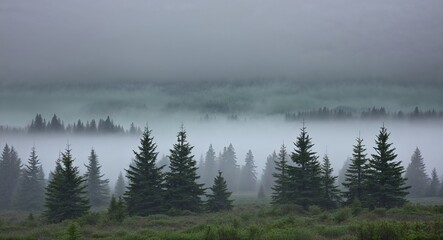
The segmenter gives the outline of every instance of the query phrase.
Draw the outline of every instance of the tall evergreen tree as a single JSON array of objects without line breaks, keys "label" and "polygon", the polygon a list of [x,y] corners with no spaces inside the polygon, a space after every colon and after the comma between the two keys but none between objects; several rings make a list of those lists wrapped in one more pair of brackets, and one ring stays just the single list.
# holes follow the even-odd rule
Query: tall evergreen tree
[{"label": "tall evergreen tree", "polygon": [[309,136],[306,131],[306,127],[303,126],[295,144],[294,142],[295,147],[294,152],[292,152],[291,158],[295,165],[288,168],[291,181],[291,188],[290,197],[292,202],[300,205],[307,209],[309,205],[320,204],[322,194],[321,187],[321,173],[320,164],[316,155],[312,150],[313,145]]},{"label": "tall evergreen tree", "polygon": [[405,177],[407,177],[406,184],[411,187],[409,190],[409,196],[416,197],[421,197],[426,195],[426,189],[424,186],[429,186],[429,178],[426,172],[426,169],[423,158],[420,151],[418,146],[411,157],[411,161],[406,169],[406,173]]},{"label": "tall evergreen tree", "polygon": [[87,190],[88,195],[91,206],[98,208],[106,206],[110,198],[109,179],[103,179],[104,175],[105,174],[101,174],[101,165],[99,164],[97,155],[94,149],[92,149],[88,158],[89,164],[84,166],[88,169],[87,170],[85,176],[86,180]]},{"label": "tall evergreen tree", "polygon": [[205,185],[209,187],[213,180],[217,175],[217,165],[215,153],[211,143],[208,150],[206,153],[204,165],[204,181]]},{"label": "tall evergreen tree", "polygon": [[374,147],[376,153],[371,155],[373,157],[369,159],[368,180],[369,178],[368,184],[370,207],[379,207],[390,208],[403,205],[406,201],[405,197],[408,193],[407,190],[409,187],[405,186],[406,179],[402,176],[404,169],[400,161],[395,161],[397,156],[395,153],[395,148],[392,147],[392,143],[388,142],[390,134],[388,133],[386,128],[383,126],[376,138],[376,147]]},{"label": "tall evergreen tree", "polygon": [[237,191],[238,187],[238,181],[240,173],[240,169],[238,164],[237,166],[237,159],[235,150],[232,144],[231,144],[226,148],[224,148],[224,150],[220,158],[220,169],[225,175],[225,179],[226,179],[229,190],[229,191],[233,192]]},{"label": "tall evergreen tree", "polygon": [[162,212],[164,209],[164,176],[161,171],[163,167],[156,167],[156,160],[159,153],[155,151],[157,147],[151,135],[151,131],[147,126],[140,141],[139,152],[134,151],[135,157],[133,164],[130,165],[126,175],[129,181],[128,187],[124,197],[127,205],[128,213],[131,215],[136,215],[145,216]]},{"label": "tall evergreen tree", "polygon": [[126,184],[122,173],[120,172],[115,185],[114,192],[114,196],[118,197],[116,198],[122,197],[124,193],[126,190]]},{"label": "tall evergreen tree", "polygon": [[222,172],[218,171],[218,176],[215,177],[213,186],[209,188],[212,192],[212,194],[205,195],[208,197],[207,203],[207,207],[208,211],[213,212],[215,212],[223,210],[231,210],[233,206],[232,204],[233,200],[229,199],[232,193],[228,191],[228,189],[227,184],[225,180],[222,176]]},{"label": "tall evergreen tree", "polygon": [[335,184],[337,177],[332,175],[333,169],[332,169],[330,161],[328,155],[325,155],[323,159],[323,163],[321,166],[322,180],[321,178],[322,184],[323,200],[321,205],[326,208],[337,208],[340,201],[340,192]]},{"label": "tall evergreen tree", "polygon": [[241,179],[240,184],[240,189],[241,191],[250,192],[254,192],[256,191],[257,183],[257,175],[256,168],[254,161],[254,157],[251,150],[249,150],[246,155],[245,160],[245,164],[242,169],[240,179]]},{"label": "tall evergreen tree", "polygon": [[78,167],[73,166],[73,162],[74,160],[71,154],[71,149],[68,147],[65,152],[61,154],[61,159],[57,160],[56,167],[51,180],[46,189],[45,214],[50,222],[59,222],[67,219],[71,219],[79,217],[87,213],[90,207],[87,197],[85,179],[79,174]]},{"label": "tall evergreen tree", "polygon": [[438,194],[440,184],[440,180],[439,180],[437,172],[435,168],[434,167],[431,173],[431,179],[428,190],[428,196],[433,197],[437,196]]},{"label": "tall evergreen tree", "polygon": [[196,162],[191,152],[193,148],[186,139],[186,132],[182,125],[182,127],[177,136],[177,142],[170,151],[170,172],[166,173],[166,201],[169,207],[174,209],[196,211],[201,211],[203,204],[201,197],[204,193],[203,184],[197,184],[198,177],[197,172]]},{"label": "tall evergreen tree", "polygon": [[343,164],[342,168],[340,170],[339,168],[337,181],[338,189],[343,192],[347,189],[343,186],[344,181],[345,183],[346,178],[345,174],[347,173],[347,169],[348,169],[351,163],[351,159],[352,158],[348,157]]},{"label": "tall evergreen tree", "polygon": [[270,195],[272,192],[272,188],[275,184],[273,174],[274,173],[276,169],[274,168],[276,167],[275,162],[278,161],[278,157],[275,151],[273,151],[273,153],[267,157],[267,158],[261,179],[261,183],[262,183],[264,189],[265,195]]},{"label": "tall evergreen tree", "polygon": [[13,147],[9,148],[9,147],[6,143],[0,159],[0,210],[6,209],[10,209],[12,206],[12,197],[14,196],[17,185],[18,184],[21,172],[21,161],[18,157],[17,153]]},{"label": "tall evergreen tree", "polygon": [[366,150],[363,144],[363,139],[359,137],[356,140],[357,144],[353,146],[353,156],[345,174],[345,180],[342,184],[346,189],[343,193],[344,199],[345,197],[346,204],[352,204],[356,198],[357,199],[362,202],[366,202],[367,197],[366,184],[368,172],[367,163],[368,160],[365,152]]},{"label": "tall evergreen tree", "polygon": [[275,162],[276,169],[275,173],[272,174],[275,179],[275,183],[273,187],[272,202],[274,204],[282,204],[289,203],[290,183],[290,179],[288,171],[289,166],[287,160],[287,153],[285,145],[283,144],[280,149],[278,157],[278,161]]},{"label": "tall evergreen tree", "polygon": [[35,147],[33,147],[29,158],[27,164],[22,172],[19,185],[17,191],[15,205],[17,209],[30,211],[31,210],[41,210],[43,206],[45,197],[44,192],[45,183],[44,182],[44,174],[42,174],[42,168],[36,152]]}]

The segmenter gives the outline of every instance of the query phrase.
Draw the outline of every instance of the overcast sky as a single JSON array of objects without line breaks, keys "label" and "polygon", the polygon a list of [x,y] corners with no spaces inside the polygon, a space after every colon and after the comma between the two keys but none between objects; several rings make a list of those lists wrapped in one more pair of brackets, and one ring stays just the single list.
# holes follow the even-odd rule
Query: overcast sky
[{"label": "overcast sky", "polygon": [[118,80],[247,79],[251,78],[278,79],[358,79],[365,78],[384,79],[434,80],[441,81],[443,77],[443,0],[419,1],[415,0],[327,1],[269,0],[119,0],[0,0],[0,82],[48,80],[65,81]]}]

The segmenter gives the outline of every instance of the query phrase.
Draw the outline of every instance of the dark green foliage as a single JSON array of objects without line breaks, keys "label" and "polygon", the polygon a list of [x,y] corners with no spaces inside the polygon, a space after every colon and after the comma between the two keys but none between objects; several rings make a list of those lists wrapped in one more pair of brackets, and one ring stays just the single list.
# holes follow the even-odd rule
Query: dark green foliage
[{"label": "dark green foliage", "polygon": [[213,180],[217,175],[217,165],[215,153],[211,143],[205,157],[203,175],[203,181],[207,187],[211,185]]},{"label": "dark green foliage", "polygon": [[126,190],[126,186],[124,178],[122,173],[120,172],[115,185],[114,191],[114,195],[117,197],[119,197],[123,196],[123,195]]},{"label": "dark green foliage", "polygon": [[272,174],[275,180],[275,184],[272,188],[273,192],[272,197],[272,204],[282,204],[289,203],[290,181],[288,170],[287,153],[285,145],[283,144],[280,149],[279,155],[278,156],[278,160],[275,161],[275,167],[276,171]]},{"label": "dark green foliage", "polygon": [[289,197],[291,202],[302,206],[306,209],[313,204],[319,205],[322,197],[321,184],[321,172],[320,165],[318,158],[312,150],[313,145],[309,136],[306,131],[306,129],[303,125],[299,136],[294,144],[295,146],[294,152],[292,152],[291,158],[294,163],[294,166],[289,166],[288,171],[290,178],[290,188]]},{"label": "dark green foliage", "polygon": [[3,150],[2,154],[0,158],[0,210],[9,209],[12,207],[12,199],[19,181],[20,176],[21,172],[21,161],[18,157],[17,153],[13,147],[9,148],[10,147],[6,144]]},{"label": "dark green foliage", "polygon": [[419,149],[417,147],[411,158],[411,161],[406,169],[406,173],[405,177],[407,177],[406,184],[411,187],[409,190],[409,196],[416,197],[426,196],[426,190],[425,186],[429,185],[429,178],[426,172],[426,169],[423,158]]},{"label": "dark green foliage", "polygon": [[265,194],[270,195],[272,192],[272,187],[273,187],[275,183],[273,175],[276,169],[275,167],[276,167],[275,163],[278,159],[278,157],[275,151],[273,153],[268,156],[265,165],[265,167],[262,174],[261,180],[262,186],[263,184]]},{"label": "dark green foliage", "polygon": [[112,195],[111,200],[108,209],[107,214],[110,220],[120,222],[122,222],[126,216],[126,208],[124,203],[121,197],[118,197],[118,200],[113,196]]},{"label": "dark green foliage", "polygon": [[36,153],[35,147],[33,147],[27,164],[22,172],[22,174],[16,195],[15,208],[22,210],[41,210],[43,206],[45,197],[44,192],[45,185],[44,181],[44,174],[42,177],[42,167]]},{"label": "dark green foliage", "polygon": [[429,186],[428,192],[428,196],[429,196],[433,197],[438,195],[438,191],[439,189],[440,183],[437,172],[435,168],[433,168],[431,175],[431,180]]},{"label": "dark green foliage", "polygon": [[215,177],[213,186],[209,188],[212,192],[212,194],[207,194],[208,199],[206,205],[207,203],[207,207],[208,211],[215,212],[223,210],[228,210],[232,209],[233,205],[232,204],[233,200],[229,199],[232,193],[228,191],[227,183],[226,182],[222,175],[222,172],[219,171],[217,176]]},{"label": "dark green foliage", "polygon": [[240,190],[244,192],[254,192],[256,191],[257,179],[257,175],[256,168],[254,161],[254,157],[251,150],[249,150],[246,155],[245,160],[245,165],[242,167],[240,179]]},{"label": "dark green foliage", "polygon": [[61,159],[57,160],[56,167],[51,180],[46,188],[45,215],[50,222],[59,222],[67,219],[71,219],[79,217],[87,213],[89,209],[89,205],[86,193],[85,179],[81,176],[79,174],[78,168],[73,166],[73,159],[71,153],[71,149],[68,147],[65,152],[61,154]]},{"label": "dark green foliage", "polygon": [[147,215],[163,212],[164,208],[164,195],[163,186],[164,176],[161,171],[162,167],[156,167],[156,160],[158,153],[156,150],[156,145],[153,141],[153,137],[151,137],[151,131],[146,126],[146,128],[140,141],[139,152],[134,151],[135,156],[133,164],[130,165],[126,175],[129,181],[127,189],[124,196],[127,205],[128,213],[132,215],[148,216]]},{"label": "dark green foliage", "polygon": [[323,193],[321,206],[327,208],[334,208],[338,207],[340,200],[340,193],[336,185],[335,184],[337,177],[332,175],[333,170],[330,163],[329,157],[326,154],[323,159],[323,163],[321,167],[321,171],[322,175],[321,179],[322,185],[322,191]]},{"label": "dark green foliage", "polygon": [[443,225],[441,221],[436,221],[427,223],[419,221],[411,222],[398,221],[390,220],[379,220],[381,221],[369,222],[365,222],[360,224],[357,230],[357,237],[362,240],[394,239],[441,239],[443,235]]},{"label": "dark green foliage", "polygon": [[353,156],[347,169],[345,175],[345,179],[342,185],[346,188],[343,194],[347,205],[349,205],[353,203],[355,199],[359,199],[360,201],[365,202],[366,197],[367,199],[366,183],[368,172],[367,163],[368,159],[367,159],[364,146],[362,143],[364,139],[360,138],[356,138],[357,144],[353,146]]},{"label": "dark green foliage", "polygon": [[78,240],[82,239],[79,228],[79,226],[76,222],[72,221],[74,222],[70,222],[67,228],[65,233],[64,240]]},{"label": "dark green foliage", "polygon": [[187,141],[186,136],[186,132],[182,125],[182,127],[177,136],[177,142],[170,151],[170,172],[166,173],[166,201],[169,208],[174,208],[178,210],[201,211],[203,204],[201,197],[204,193],[203,184],[199,184],[196,182],[199,178],[197,171],[196,162],[191,152],[193,148]]},{"label": "dark green foliage", "polygon": [[388,143],[389,134],[383,125],[376,139],[376,147],[374,147],[376,154],[372,154],[372,158],[369,161],[368,177],[369,205],[372,208],[379,208],[377,207],[390,208],[400,206],[407,202],[406,201],[405,196],[409,193],[405,190],[409,189],[405,184],[406,179],[402,177],[404,169],[400,161],[395,161],[397,155],[394,153],[396,148],[392,148],[392,143]]},{"label": "dark green foliage", "polygon": [[236,192],[238,188],[238,181],[240,173],[240,169],[238,164],[237,166],[237,161],[235,149],[231,143],[227,148],[225,147],[220,157],[220,169],[225,175],[229,190],[232,192]]},{"label": "dark green foliage", "polygon": [[90,203],[92,207],[97,207],[99,208],[105,206],[109,200],[110,191],[109,188],[109,179],[102,179],[104,176],[104,174],[101,174],[100,165],[98,161],[97,155],[92,148],[89,158],[88,156],[89,164],[85,165],[87,169],[85,176],[86,179],[87,191]]}]

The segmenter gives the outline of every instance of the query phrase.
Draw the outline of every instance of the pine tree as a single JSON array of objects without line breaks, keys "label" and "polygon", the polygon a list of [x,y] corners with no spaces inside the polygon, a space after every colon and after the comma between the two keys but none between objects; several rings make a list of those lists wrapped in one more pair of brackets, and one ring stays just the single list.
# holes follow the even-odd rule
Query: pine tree
[{"label": "pine tree", "polygon": [[210,186],[210,185],[213,181],[213,180],[217,175],[217,166],[215,152],[213,149],[212,144],[209,147],[208,151],[206,153],[204,165],[204,173],[205,179],[204,177],[204,182],[206,186]]},{"label": "pine tree", "polygon": [[218,176],[215,177],[213,186],[209,188],[212,192],[212,194],[205,195],[208,197],[207,203],[207,207],[208,211],[213,212],[215,212],[223,210],[231,210],[233,206],[232,204],[233,200],[229,199],[232,193],[228,191],[228,189],[227,184],[225,180],[222,176],[222,172],[218,171]]},{"label": "pine tree", "polygon": [[186,136],[186,132],[182,125],[182,127],[177,136],[177,142],[170,151],[170,172],[166,173],[166,185],[167,189],[166,194],[166,201],[169,207],[180,210],[188,210],[196,212],[202,210],[203,203],[201,197],[204,193],[203,184],[197,184],[198,177],[197,172],[196,162],[191,152],[193,148],[187,141]]},{"label": "pine tree", "polygon": [[125,207],[124,203],[121,197],[116,198],[113,196],[112,195],[111,199],[107,214],[110,220],[120,222],[122,222],[126,216]]},{"label": "pine tree", "polygon": [[114,195],[117,197],[122,197],[124,193],[126,190],[126,186],[124,178],[122,173],[120,172],[115,185],[114,191]]},{"label": "pine tree", "polygon": [[250,192],[255,192],[256,190],[257,180],[257,176],[256,167],[254,161],[254,157],[251,150],[249,150],[246,155],[245,160],[245,164],[242,169],[240,179],[241,179],[240,184],[240,189],[241,191]]},{"label": "pine tree", "polygon": [[71,149],[68,147],[65,152],[61,154],[61,159],[57,160],[56,167],[51,180],[46,189],[45,214],[50,222],[59,222],[67,219],[71,219],[79,217],[87,213],[90,207],[88,202],[86,190],[85,179],[79,174],[78,167],[73,166],[73,159],[71,153]]},{"label": "pine tree", "polygon": [[321,167],[322,177],[322,182],[323,200],[321,205],[324,207],[329,209],[338,207],[338,205],[340,201],[340,193],[336,185],[335,184],[337,177],[332,175],[333,170],[330,163],[329,157],[326,154],[323,159],[323,163]]},{"label": "pine tree", "polygon": [[104,176],[104,174],[101,174],[101,167],[98,161],[97,155],[94,149],[92,149],[88,158],[89,164],[84,166],[88,169],[87,170],[85,176],[86,179],[87,191],[89,198],[90,203],[92,207],[97,208],[104,207],[108,203],[110,194],[109,183],[109,179],[102,179]]},{"label": "pine tree", "polygon": [[226,148],[224,148],[224,150],[220,157],[219,162],[220,160],[220,170],[225,174],[225,178],[227,182],[229,190],[229,191],[234,192],[236,192],[238,188],[238,182],[240,173],[240,169],[238,164],[237,166],[237,159],[235,150],[232,144],[231,144]]},{"label": "pine tree", "polygon": [[406,179],[402,177],[404,169],[400,161],[395,161],[397,155],[394,153],[396,148],[392,148],[392,143],[387,143],[390,135],[385,127],[383,125],[376,139],[376,147],[374,147],[376,154],[372,154],[368,164],[369,167],[368,172],[368,184],[369,196],[368,196],[370,207],[376,207],[389,208],[401,206],[406,202],[405,196],[409,193],[406,191],[409,187],[405,186]]},{"label": "pine tree", "polygon": [[309,136],[306,131],[306,127],[304,125],[299,136],[294,144],[295,146],[294,152],[292,152],[291,158],[295,165],[293,166],[289,166],[288,171],[291,179],[291,183],[289,196],[292,202],[300,205],[307,209],[309,205],[320,204],[322,194],[321,189],[321,174],[320,163],[318,162],[318,158],[312,150],[313,145]]},{"label": "pine tree", "polygon": [[337,181],[338,189],[343,192],[347,189],[343,186],[343,182],[344,183],[346,178],[345,174],[347,173],[347,169],[348,169],[351,163],[351,158],[348,157],[343,164],[341,169],[338,172],[338,176]]},{"label": "pine tree", "polygon": [[290,178],[288,174],[288,167],[289,169],[288,163],[286,159],[287,157],[287,153],[285,145],[283,144],[280,149],[278,157],[278,161],[275,162],[276,168],[275,166],[276,171],[272,174],[275,180],[275,183],[271,190],[273,190],[272,201],[273,204],[282,204],[289,203],[290,182]]},{"label": "pine tree", "polygon": [[346,200],[346,204],[351,205],[356,198],[362,203],[366,202],[367,197],[366,184],[368,172],[367,165],[368,160],[366,156],[364,145],[362,144],[363,140],[361,137],[356,138],[357,144],[353,146],[353,156],[345,174],[345,181],[341,184],[347,189],[342,193]]},{"label": "pine tree", "polygon": [[265,194],[268,194],[272,193],[272,188],[275,184],[273,174],[275,171],[275,166],[276,168],[275,162],[277,161],[278,157],[275,151],[273,151],[273,153],[267,157],[267,161],[266,161],[261,180],[262,186],[263,184]]},{"label": "pine tree", "polygon": [[437,196],[438,195],[438,191],[439,189],[440,183],[437,172],[435,168],[433,168],[431,175],[431,180],[429,186],[428,192],[428,196],[433,197]]},{"label": "pine tree", "polygon": [[126,175],[129,182],[124,198],[126,202],[129,215],[136,215],[145,216],[162,212],[164,209],[164,199],[163,192],[164,176],[161,171],[162,167],[156,167],[156,160],[159,153],[155,151],[157,147],[151,135],[151,131],[147,126],[140,141],[139,152],[134,151],[135,157],[133,164],[130,165]]},{"label": "pine tree", "polygon": [[36,152],[35,147],[33,147],[27,164],[25,168],[22,172],[22,174],[18,188],[16,197],[15,206],[17,209],[30,211],[31,210],[41,210],[43,206],[45,197],[44,192],[45,183],[44,182],[44,174],[41,172],[42,168]]},{"label": "pine tree", "polygon": [[12,206],[12,197],[14,196],[19,180],[21,172],[21,161],[18,157],[17,153],[13,147],[9,148],[9,147],[6,143],[0,159],[0,210],[5,209],[10,209]]},{"label": "pine tree", "polygon": [[426,195],[426,190],[425,186],[429,185],[429,178],[426,172],[426,169],[423,158],[420,151],[417,147],[412,156],[411,161],[406,169],[406,173],[405,177],[407,178],[406,182],[407,186],[412,186],[409,190],[409,196],[416,197],[422,197]]}]

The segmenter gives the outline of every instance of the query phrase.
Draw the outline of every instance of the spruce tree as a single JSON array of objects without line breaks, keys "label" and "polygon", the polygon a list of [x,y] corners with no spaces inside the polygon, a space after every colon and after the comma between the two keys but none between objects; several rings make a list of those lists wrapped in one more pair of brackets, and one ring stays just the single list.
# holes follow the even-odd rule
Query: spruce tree
[{"label": "spruce tree", "polygon": [[322,195],[321,188],[321,173],[320,164],[316,155],[312,150],[313,145],[309,136],[306,131],[306,127],[304,125],[299,136],[294,144],[295,146],[294,152],[292,152],[291,158],[295,165],[293,166],[289,166],[288,171],[291,179],[291,183],[289,196],[292,202],[300,205],[307,209],[311,205],[320,204]]},{"label": "spruce tree", "polygon": [[164,184],[164,176],[161,171],[162,167],[156,167],[156,160],[159,153],[155,151],[157,147],[151,135],[151,131],[147,126],[140,141],[139,152],[133,151],[135,155],[134,162],[130,165],[128,170],[126,170],[126,175],[129,182],[128,185],[127,190],[124,195],[127,206],[128,212],[131,215],[145,216],[162,212],[164,209]]},{"label": "spruce tree", "polygon": [[71,149],[68,147],[65,152],[61,154],[61,159],[57,160],[55,170],[52,174],[52,178],[46,189],[45,214],[47,218],[50,222],[59,222],[67,219],[71,219],[79,217],[87,213],[90,207],[88,202],[86,190],[85,179],[79,174],[78,167],[73,166],[73,160],[71,153]]},{"label": "spruce tree", "polygon": [[427,195],[431,197],[434,197],[438,195],[438,191],[439,189],[440,183],[437,172],[435,168],[434,167],[431,173],[431,178],[428,190],[428,194]]},{"label": "spruce tree", "polygon": [[388,142],[390,134],[388,133],[386,128],[383,126],[375,139],[376,147],[374,147],[376,153],[371,155],[373,157],[369,159],[368,168],[368,176],[369,206],[374,207],[389,208],[401,206],[406,202],[405,196],[408,194],[407,190],[409,187],[405,186],[406,179],[402,176],[404,169],[400,161],[395,161],[397,156],[395,153],[395,148],[392,147],[392,143]]},{"label": "spruce tree", "polygon": [[272,193],[272,186],[273,188],[275,182],[274,181],[273,173],[274,173],[276,169],[274,168],[276,167],[275,162],[277,161],[278,157],[275,151],[273,151],[273,153],[267,157],[267,158],[261,179],[261,182],[264,188],[264,193],[268,194]]},{"label": "spruce tree", "polygon": [[112,196],[111,199],[108,209],[107,216],[108,214],[109,219],[113,221],[122,222],[124,219],[126,215],[126,211],[124,203],[121,197],[115,198],[117,197]]},{"label": "spruce tree", "polygon": [[114,191],[114,195],[118,198],[118,197],[122,197],[124,193],[126,190],[126,186],[124,178],[122,173],[120,172],[115,185]]},{"label": "spruce tree", "polygon": [[418,147],[417,147],[411,157],[411,161],[406,169],[406,173],[405,177],[407,178],[406,182],[407,186],[412,186],[409,190],[409,196],[414,197],[422,197],[426,195],[426,190],[427,190],[424,186],[429,186],[429,178],[426,172],[426,168],[424,162],[424,160]]},{"label": "spruce tree", "polygon": [[109,183],[109,179],[103,179],[104,175],[105,174],[101,174],[101,165],[99,164],[97,155],[94,149],[92,149],[88,158],[89,164],[84,166],[88,169],[87,170],[85,176],[86,179],[87,191],[91,207],[98,208],[106,206],[109,200],[110,194]]},{"label": "spruce tree", "polygon": [[346,204],[350,205],[357,199],[361,202],[366,202],[367,196],[366,186],[367,174],[368,176],[367,162],[368,160],[365,152],[366,150],[363,144],[363,139],[359,137],[356,140],[357,144],[353,146],[353,155],[350,162],[349,166],[346,171],[345,176],[345,181],[341,184],[346,188],[343,194]]},{"label": "spruce tree", "polygon": [[206,205],[207,209],[211,212],[215,212],[223,210],[231,210],[233,206],[232,204],[233,200],[230,199],[232,193],[228,191],[227,183],[226,182],[222,175],[222,172],[218,171],[218,176],[215,177],[213,186],[209,188],[212,192],[212,194],[208,194],[206,195],[208,199]]},{"label": "spruce tree", "polygon": [[182,125],[182,127],[177,136],[177,142],[170,151],[170,172],[166,173],[166,201],[169,207],[180,210],[188,210],[197,212],[202,210],[203,203],[201,197],[204,193],[203,184],[197,184],[198,177],[197,172],[196,162],[191,152],[193,148],[187,140],[186,132]]},{"label": "spruce tree", "polygon": [[45,184],[44,173],[42,177],[42,168],[36,152],[35,147],[33,147],[26,166],[22,173],[17,191],[15,205],[17,209],[29,211],[34,210],[41,210],[43,206],[45,197],[44,192]]},{"label": "spruce tree", "polygon": [[285,145],[283,144],[280,149],[278,159],[275,163],[275,167],[276,171],[272,174],[276,182],[272,188],[273,192],[272,197],[272,204],[282,204],[289,203],[290,182],[290,178],[288,172],[288,168],[289,168],[287,160],[287,153]]},{"label": "spruce tree", "polygon": [[333,169],[332,169],[330,161],[328,155],[325,155],[323,159],[323,164],[321,165],[322,179],[321,178],[322,184],[323,200],[321,206],[322,206],[329,209],[338,207],[340,200],[340,192],[335,184],[337,177],[332,175]]},{"label": "spruce tree", "polygon": [[237,166],[237,159],[235,150],[232,144],[231,144],[226,148],[224,148],[224,150],[219,159],[220,163],[220,170],[225,174],[225,178],[227,182],[229,190],[229,191],[234,192],[236,192],[238,188],[238,182],[240,173],[240,169],[238,164]]},{"label": "spruce tree", "polygon": [[213,181],[213,180],[217,175],[217,166],[215,152],[211,144],[209,147],[208,151],[206,153],[204,165],[204,182],[206,186],[210,186],[210,185]]},{"label": "spruce tree", "polygon": [[246,155],[245,160],[245,164],[242,169],[240,179],[240,189],[241,191],[250,192],[255,192],[256,190],[257,180],[257,176],[256,167],[254,161],[254,157],[251,150],[249,150]]},{"label": "spruce tree", "polygon": [[12,207],[12,202],[19,180],[21,172],[21,161],[18,157],[17,153],[13,147],[9,148],[9,147],[6,143],[0,159],[0,210],[9,209]]}]

